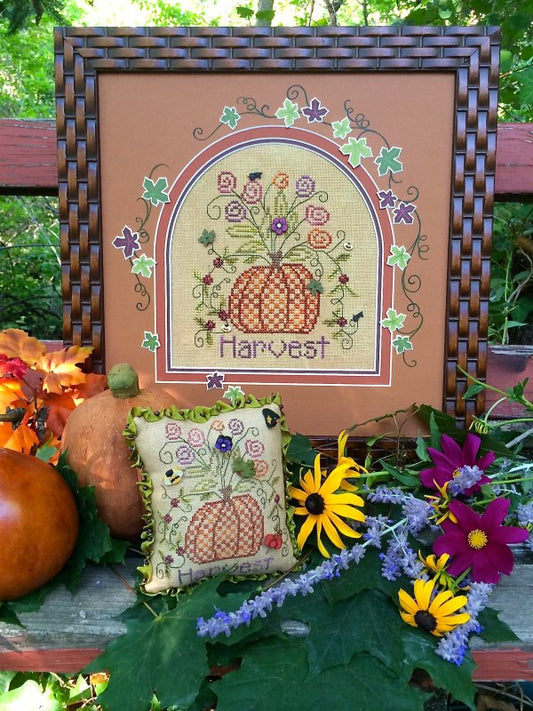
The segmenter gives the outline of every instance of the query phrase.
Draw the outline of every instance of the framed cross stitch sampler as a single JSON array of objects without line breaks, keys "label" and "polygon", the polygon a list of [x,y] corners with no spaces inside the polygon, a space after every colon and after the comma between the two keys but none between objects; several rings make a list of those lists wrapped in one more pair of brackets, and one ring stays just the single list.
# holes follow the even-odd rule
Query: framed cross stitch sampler
[{"label": "framed cross stitch sampler", "polygon": [[123,360],[134,364],[144,384],[160,381],[182,407],[212,403],[238,386],[259,397],[280,391],[290,428],[311,436],[330,436],[355,423],[417,403],[427,403],[465,421],[483,406],[482,399],[464,401],[465,379],[457,366],[480,378],[485,373],[492,201],[494,184],[499,35],[495,28],[397,27],[214,28],[62,28],[55,32],[65,341],[94,346],[93,367],[102,371]]}]

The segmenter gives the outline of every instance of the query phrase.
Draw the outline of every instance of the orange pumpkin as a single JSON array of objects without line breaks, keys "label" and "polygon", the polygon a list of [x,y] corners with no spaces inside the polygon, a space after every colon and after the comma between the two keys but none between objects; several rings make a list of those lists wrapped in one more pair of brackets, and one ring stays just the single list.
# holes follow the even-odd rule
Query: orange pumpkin
[{"label": "orange pumpkin", "polygon": [[129,412],[134,406],[160,410],[172,406],[176,401],[165,391],[159,388],[139,389],[138,376],[130,365],[122,363],[113,367],[108,374],[109,389],[85,401],[69,415],[62,437],[61,449],[67,453],[68,463],[77,474],[80,485],[94,485],[99,515],[115,536],[129,540],[137,538],[142,533],[144,508],[138,485],[141,471],[132,467],[129,450],[123,438]]},{"label": "orange pumpkin", "polygon": [[235,327],[246,333],[309,333],[315,326],[319,315],[320,295],[307,288],[313,277],[311,273],[304,265],[287,263],[276,266],[254,266],[241,273],[233,285],[229,298],[228,307],[230,318]]},{"label": "orange pumpkin", "polygon": [[247,494],[221,500],[208,502],[198,509],[192,518],[185,536],[185,549],[189,557],[196,563],[207,563],[232,558],[245,557],[255,555],[259,549],[263,538],[264,525],[263,514],[259,505],[252,496]]},{"label": "orange pumpkin", "polygon": [[54,468],[35,457],[8,449],[0,448],[0,601],[16,599],[36,590],[51,579],[64,567],[74,548],[78,533],[78,512],[74,497],[68,485]]}]

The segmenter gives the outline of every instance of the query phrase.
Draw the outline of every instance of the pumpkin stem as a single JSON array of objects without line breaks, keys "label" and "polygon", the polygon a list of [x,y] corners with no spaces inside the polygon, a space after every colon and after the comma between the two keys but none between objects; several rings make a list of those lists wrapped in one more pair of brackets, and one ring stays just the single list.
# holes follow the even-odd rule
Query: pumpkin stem
[{"label": "pumpkin stem", "polygon": [[108,384],[113,396],[116,398],[123,399],[137,396],[139,392],[139,383],[137,374],[133,367],[127,363],[119,363],[112,367],[107,376]]}]

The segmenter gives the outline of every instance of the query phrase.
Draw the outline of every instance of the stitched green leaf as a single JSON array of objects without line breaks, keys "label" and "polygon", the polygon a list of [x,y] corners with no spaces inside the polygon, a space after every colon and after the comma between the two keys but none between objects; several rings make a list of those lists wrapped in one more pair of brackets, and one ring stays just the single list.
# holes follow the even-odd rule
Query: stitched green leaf
[{"label": "stitched green leaf", "polygon": [[279,190],[274,200],[274,212],[277,217],[285,217],[288,212],[288,204],[286,196],[285,191]]},{"label": "stitched green leaf", "polygon": [[257,230],[253,226],[249,224],[242,224],[238,225],[229,226],[226,231],[229,236],[236,238],[247,238],[255,236],[257,234]]}]

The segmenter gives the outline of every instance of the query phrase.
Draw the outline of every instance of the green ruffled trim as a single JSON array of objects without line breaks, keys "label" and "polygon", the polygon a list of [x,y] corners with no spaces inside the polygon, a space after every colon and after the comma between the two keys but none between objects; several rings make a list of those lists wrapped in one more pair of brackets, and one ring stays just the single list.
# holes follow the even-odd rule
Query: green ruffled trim
[{"label": "green ruffled trim", "polygon": [[[149,408],[133,407],[129,414],[126,428],[123,433],[127,445],[129,449],[132,465],[141,469],[139,488],[146,512],[143,517],[145,522],[141,536],[141,549],[145,559],[145,564],[136,568],[145,578],[141,586],[145,595],[144,585],[152,576],[152,567],[150,561],[154,545],[154,532],[152,502],[153,486],[151,478],[145,470],[141,457],[135,446],[137,430],[134,418],[141,417],[148,422],[156,422],[165,417],[180,421],[190,421],[198,423],[205,423],[211,418],[223,413],[251,408],[259,408],[274,404],[280,408],[281,416],[279,422],[281,433],[283,468],[285,473],[285,460],[291,437],[283,411],[282,401],[279,392],[260,400],[249,394],[237,399],[234,404],[218,400],[212,407],[201,406],[191,409],[180,409],[174,406],[161,410]],[[285,504],[286,522],[294,555],[297,559],[300,553],[297,545],[293,517],[294,507]],[[266,574],[254,576],[233,576],[229,573],[228,578],[233,581],[253,578],[259,580],[269,578]],[[152,595],[175,593],[178,589],[170,588]],[[288,489],[289,483],[285,479],[285,500],[289,501]]]}]

